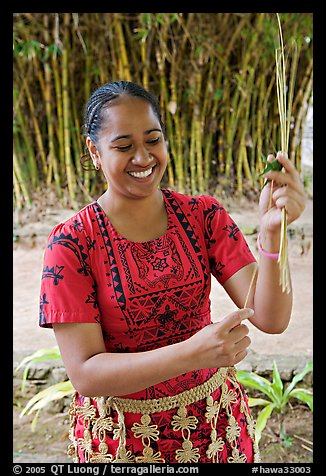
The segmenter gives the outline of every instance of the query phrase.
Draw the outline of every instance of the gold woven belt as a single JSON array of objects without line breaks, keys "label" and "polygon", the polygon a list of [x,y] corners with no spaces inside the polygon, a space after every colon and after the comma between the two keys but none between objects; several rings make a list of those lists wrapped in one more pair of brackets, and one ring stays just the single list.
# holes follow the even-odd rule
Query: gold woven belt
[{"label": "gold woven belt", "polygon": [[[84,405],[77,405],[76,394],[71,405],[70,414],[70,430],[69,435],[71,442],[67,454],[73,457],[74,462],[79,462],[79,451],[83,452],[86,463],[165,463],[164,458],[160,451],[155,452],[151,446],[151,442],[160,440],[158,426],[151,423],[151,414],[177,409],[171,420],[171,424],[173,431],[181,433],[183,439],[182,448],[176,450],[176,460],[180,463],[198,462],[200,457],[199,448],[194,448],[191,439],[191,431],[196,429],[199,420],[194,416],[187,414],[187,406],[206,398],[206,422],[211,424],[211,442],[208,446],[206,453],[211,462],[218,462],[218,454],[223,450],[225,442],[222,438],[218,437],[216,428],[219,414],[221,408],[225,409],[229,423],[226,429],[226,439],[232,449],[232,455],[227,459],[230,463],[246,462],[246,456],[239,453],[237,442],[241,430],[235,418],[232,414],[232,404],[236,403],[238,399],[235,389],[240,392],[240,410],[244,415],[247,421],[247,431],[253,442],[254,458],[255,463],[260,461],[258,447],[255,441],[254,432],[255,424],[247,408],[240,386],[236,379],[234,367],[218,369],[216,373],[205,382],[176,395],[152,399],[141,400],[117,397],[84,397]],[[131,428],[134,438],[141,438],[143,446],[143,454],[139,456],[133,455],[126,447],[126,431],[124,413],[134,413],[142,415],[139,423],[135,422]],[[83,438],[75,438],[75,425],[78,418],[83,418],[84,424],[84,433]],[[118,447],[114,455],[109,452],[109,448],[106,441],[108,433],[112,433],[111,439],[118,440]],[[221,386],[221,393],[218,401],[214,401],[211,394]],[[93,438],[99,439],[98,451],[93,451]],[[115,422],[110,410],[115,410],[118,416]],[[232,383],[234,390],[228,387],[226,380]],[[97,404],[93,405],[92,400]]]},{"label": "gold woven belt", "polygon": [[222,385],[228,373],[228,368],[221,368],[208,380],[188,390],[182,392],[174,396],[163,397],[156,399],[139,400],[135,399],[112,397],[108,397],[107,404],[119,409],[124,412],[144,414],[148,414],[170,410],[180,406],[184,406],[192,404],[197,401],[207,397],[216,389]]}]

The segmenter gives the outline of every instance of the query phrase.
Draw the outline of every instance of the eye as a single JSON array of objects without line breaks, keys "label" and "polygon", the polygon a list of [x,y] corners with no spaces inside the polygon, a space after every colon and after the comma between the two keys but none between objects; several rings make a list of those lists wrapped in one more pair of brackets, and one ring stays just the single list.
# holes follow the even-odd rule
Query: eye
[{"label": "eye", "polygon": [[118,150],[123,152],[124,151],[128,151],[131,147],[130,143],[129,145],[124,146],[120,146],[114,147]]},{"label": "eye", "polygon": [[146,142],[149,144],[155,144],[159,142],[160,142],[161,138],[159,137],[157,137],[157,138],[149,140],[149,141]]}]

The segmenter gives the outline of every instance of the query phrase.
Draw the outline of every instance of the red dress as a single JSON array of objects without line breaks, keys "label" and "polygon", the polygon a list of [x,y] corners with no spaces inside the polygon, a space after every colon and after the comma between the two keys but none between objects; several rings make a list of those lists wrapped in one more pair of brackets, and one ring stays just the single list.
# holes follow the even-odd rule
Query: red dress
[{"label": "red dress", "polygon": [[[210,304],[211,274],[222,284],[241,268],[255,260],[240,230],[217,200],[209,196],[192,197],[162,189],[168,216],[168,226],[165,235],[147,242],[133,242],[123,237],[115,230],[97,201],[86,206],[72,217],[54,228],[49,236],[44,258],[40,305],[40,327],[52,327],[52,323],[80,322],[100,323],[107,352],[142,352],[185,340],[211,322]],[[75,461],[104,462],[118,461],[139,462],[254,462],[256,452],[253,434],[253,423],[250,416],[246,396],[242,387],[235,379],[235,370],[226,368],[223,379],[207,398],[183,405],[181,410],[167,409],[146,414],[129,411],[119,412],[117,407],[110,405],[110,397],[89,398],[76,393],[71,408],[70,452]],[[218,370],[210,368],[189,372],[121,398],[144,400],[175,396],[213,379]]]}]

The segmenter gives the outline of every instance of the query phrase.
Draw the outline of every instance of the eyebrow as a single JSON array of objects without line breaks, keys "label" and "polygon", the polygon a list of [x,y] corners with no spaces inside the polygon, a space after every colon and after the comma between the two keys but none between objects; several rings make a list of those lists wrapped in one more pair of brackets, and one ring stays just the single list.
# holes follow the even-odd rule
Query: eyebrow
[{"label": "eyebrow", "polygon": [[[125,135],[119,135],[115,137],[115,138],[110,141],[112,143],[120,139],[127,138],[127,139],[133,136],[131,134],[127,134]],[[156,131],[162,133],[162,130],[157,128],[154,128],[147,130],[143,133],[149,135],[152,132]]]}]

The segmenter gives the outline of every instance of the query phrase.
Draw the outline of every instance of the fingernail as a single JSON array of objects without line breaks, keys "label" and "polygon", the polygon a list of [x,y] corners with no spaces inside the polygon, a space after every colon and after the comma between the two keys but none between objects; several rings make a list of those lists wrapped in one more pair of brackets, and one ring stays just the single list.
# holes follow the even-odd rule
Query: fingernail
[{"label": "fingernail", "polygon": [[277,159],[279,156],[283,156],[284,158],[288,158],[288,157],[287,153],[282,151],[278,151],[277,155]]}]

